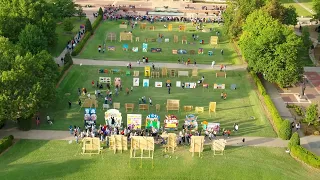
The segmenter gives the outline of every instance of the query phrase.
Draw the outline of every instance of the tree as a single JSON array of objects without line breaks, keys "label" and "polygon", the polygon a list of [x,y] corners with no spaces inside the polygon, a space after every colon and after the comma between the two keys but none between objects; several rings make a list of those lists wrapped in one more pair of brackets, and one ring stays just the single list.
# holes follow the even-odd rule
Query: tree
[{"label": "tree", "polygon": [[67,32],[71,32],[72,31],[74,27],[73,23],[71,19],[65,19],[63,22],[63,26],[65,31]]},{"label": "tree", "polygon": [[8,38],[13,42],[17,43],[20,32],[24,29],[27,24],[31,24],[36,25],[42,30],[44,34],[47,38],[49,44],[54,45],[56,37],[55,33],[56,23],[51,15],[54,14],[53,9],[50,4],[43,0],[26,0],[20,1],[16,0],[12,1],[6,0],[0,0],[0,5],[1,3],[0,10],[0,36],[4,36]]},{"label": "tree", "polygon": [[64,64],[68,64],[68,62],[71,66],[73,64],[73,60],[71,55],[70,52],[67,52],[64,57]]},{"label": "tree", "polygon": [[51,55],[46,50],[34,55],[28,52],[26,55],[21,55],[18,48],[16,48],[7,38],[0,37],[0,62],[1,66],[0,71],[0,120],[8,119],[9,120],[17,121],[20,129],[27,130],[31,127],[30,125],[32,116],[42,107],[44,107],[54,100],[55,96],[55,87],[58,75],[58,69]]},{"label": "tree", "polygon": [[320,0],[314,0],[312,1],[313,5],[313,10],[314,10],[316,14],[315,13],[315,18],[319,19],[320,17]]},{"label": "tree", "polygon": [[100,6],[98,13],[99,16],[103,16],[103,11],[101,7]]},{"label": "tree", "polygon": [[306,26],[302,28],[302,33],[301,37],[303,44],[304,53],[310,53],[308,52],[312,44],[312,42],[310,38],[309,28]]},{"label": "tree", "polygon": [[77,12],[76,5],[73,1],[74,0],[54,0],[52,1],[56,16],[57,15],[59,16],[57,17],[61,19],[74,16]]},{"label": "tree", "polygon": [[222,15],[224,20],[224,30],[229,37],[233,38],[237,38],[241,35],[242,29],[242,25],[244,22],[247,16],[252,12],[260,8],[264,5],[264,1],[266,0],[236,0],[232,1],[228,1],[227,9],[225,11]]},{"label": "tree", "polygon": [[296,11],[296,8],[291,5],[290,6],[285,8],[284,17],[282,19],[282,23],[288,25],[296,25],[298,21],[298,19],[297,21],[298,15]]},{"label": "tree", "polygon": [[26,25],[23,31],[22,30],[19,36],[19,43],[23,49],[32,53],[35,54],[43,50],[45,50],[48,48],[48,44],[46,36],[43,34],[42,30],[35,25],[27,24],[29,25]]},{"label": "tree", "polygon": [[78,6],[77,12],[78,16],[80,19],[81,21],[82,17],[85,17],[86,16],[84,12],[82,7],[80,6]]},{"label": "tree", "polygon": [[295,9],[292,5],[288,8],[284,7],[280,1],[276,0],[269,0],[263,8],[262,6],[262,9],[275,19],[278,19],[281,23],[289,25],[296,25],[297,23],[297,14]]},{"label": "tree", "polygon": [[92,25],[89,19],[87,17],[85,24],[85,31],[87,32],[91,32],[93,35]]},{"label": "tree", "polygon": [[[319,121],[318,120],[319,116],[318,111],[318,105],[316,104],[312,104],[306,109],[306,113],[304,121],[309,124],[308,125],[307,127],[309,127],[311,125],[318,125]],[[306,131],[307,133],[307,129],[306,127]]]},{"label": "tree", "polygon": [[270,82],[277,83],[279,86],[284,87],[295,83],[299,81],[303,72],[302,64],[299,61],[299,55],[298,53],[303,45],[301,38],[297,37],[293,31],[293,30],[288,27],[283,25],[273,18],[266,12],[262,10],[256,10],[246,18],[243,28],[243,33],[240,38],[240,46],[243,56],[248,62],[248,66],[256,73],[260,73],[264,75],[264,78]]}]

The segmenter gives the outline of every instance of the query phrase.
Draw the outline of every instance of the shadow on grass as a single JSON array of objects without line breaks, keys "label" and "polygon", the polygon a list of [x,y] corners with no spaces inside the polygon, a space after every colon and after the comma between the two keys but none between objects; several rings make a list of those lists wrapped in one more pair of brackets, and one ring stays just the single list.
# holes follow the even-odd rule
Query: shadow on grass
[{"label": "shadow on grass", "polygon": [[0,179],[16,179],[14,180],[21,179],[62,179],[69,175],[79,171],[84,171],[86,167],[92,163],[90,160],[77,159],[75,160],[71,160],[59,163],[57,162],[41,162],[21,164],[9,165],[0,169]]},{"label": "shadow on grass", "polygon": [[[1,165],[7,165],[17,160],[26,156],[34,151],[35,151],[45,145],[49,141],[36,140],[38,141],[32,141],[32,146],[28,145],[31,142],[28,140],[20,140],[10,148],[10,150],[0,155],[0,161],[1,163],[0,167],[1,167]],[[0,172],[1,172],[1,170],[2,168],[0,168]]]}]

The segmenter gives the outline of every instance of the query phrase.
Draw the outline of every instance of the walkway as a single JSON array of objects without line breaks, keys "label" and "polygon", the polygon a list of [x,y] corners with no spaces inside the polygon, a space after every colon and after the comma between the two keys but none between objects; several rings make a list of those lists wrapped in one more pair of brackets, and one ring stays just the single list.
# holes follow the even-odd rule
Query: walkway
[{"label": "walkway", "polygon": [[[75,140],[74,136],[69,133],[71,132],[67,131],[63,131],[43,130],[36,130],[24,131],[20,131],[14,128],[13,129],[5,130],[0,131],[0,138],[12,134],[17,139],[24,139],[45,140]],[[231,138],[226,139],[227,141],[227,145],[232,146],[250,146],[271,147],[283,147],[283,148],[287,147],[288,141],[277,138],[254,137],[229,137]],[[206,140],[205,144],[209,145],[209,140]],[[243,138],[245,138],[245,143],[241,142]]]},{"label": "walkway", "polygon": [[[97,60],[85,59],[73,58],[73,60],[74,64],[83,65],[87,65],[106,66],[119,66],[126,67],[129,62],[130,61],[113,61]],[[165,67],[179,69],[192,69],[196,67],[200,69],[211,69],[218,70],[220,69],[220,65],[215,65],[214,69],[213,67],[212,69],[211,64],[206,65],[204,64],[197,64],[197,66],[191,65],[187,66],[183,64],[173,63],[154,63],[155,67],[158,68]],[[231,66],[227,66],[227,70],[245,70],[247,66],[248,65],[229,65]],[[153,62],[146,64],[141,63],[140,65],[136,62],[131,62],[132,63],[132,67],[143,67],[146,65],[151,66]]]},{"label": "walkway", "polygon": [[314,14],[313,10],[311,9],[310,9],[301,3],[297,0],[292,0],[299,5],[304,9],[312,14]]}]

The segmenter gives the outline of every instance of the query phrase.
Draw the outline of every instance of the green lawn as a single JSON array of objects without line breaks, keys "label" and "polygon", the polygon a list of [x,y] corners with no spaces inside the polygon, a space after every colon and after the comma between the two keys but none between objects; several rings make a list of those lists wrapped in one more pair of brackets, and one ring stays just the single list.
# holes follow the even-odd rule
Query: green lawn
[{"label": "green lawn", "polygon": [[[152,106],[149,112],[138,112],[138,99],[143,96],[151,97],[154,104],[161,104],[161,111],[157,113],[161,118],[161,124],[167,114],[165,107],[166,99],[180,99],[180,112],[169,112],[178,116],[180,120],[180,127],[181,127],[186,115],[194,113],[194,111],[190,112],[184,112],[183,105],[204,106],[206,111],[198,116],[199,123],[205,120],[212,122],[220,122],[222,128],[232,128],[234,123],[240,123],[240,132],[236,135],[276,137],[270,124],[263,111],[259,100],[256,93],[248,80],[249,75],[243,71],[235,71],[229,72],[227,79],[220,77],[216,78],[214,71],[204,70],[199,70],[199,76],[205,76],[205,82],[210,84],[210,91],[203,90],[202,86],[195,89],[184,89],[175,87],[176,81],[189,82],[195,82],[199,79],[192,79],[185,77],[172,77],[156,79],[150,79],[150,88],[141,87],[143,77],[142,68],[134,68],[140,71],[140,87],[135,87],[133,93],[129,95],[125,95],[125,88],[132,86],[133,77],[104,74],[99,74],[97,69],[104,68],[112,69],[112,67],[77,66],[73,66],[69,73],[62,82],[57,90],[57,94],[58,98],[53,107],[49,108],[48,114],[55,118],[55,122],[53,126],[45,124],[37,128],[44,129],[68,130],[69,125],[78,125],[83,127],[84,109],[79,107],[77,103],[78,98],[77,88],[87,88],[90,93],[94,94],[94,89],[91,84],[92,80],[97,81],[99,77],[112,77],[112,82],[115,77],[122,77],[123,90],[118,97],[113,97],[113,102],[120,102],[122,115],[125,127],[126,125],[126,115],[124,105],[126,103],[135,103],[136,108],[133,113],[139,114],[142,113],[143,117],[143,124],[147,115],[151,113],[155,113],[155,106]],[[169,95],[166,88],[154,88],[155,81],[162,81],[164,86],[167,79],[171,80],[173,86],[172,90],[172,94]],[[226,84],[226,91],[228,95],[227,100],[223,100],[219,97],[222,90],[213,90],[213,83]],[[99,106],[97,109],[98,123],[104,124],[104,114],[105,110],[102,110],[103,99],[99,98]],[[210,117],[208,113],[208,106],[210,101],[217,101],[217,112],[215,116]],[[231,84],[237,84],[238,90],[233,90],[229,89]],[[72,108],[68,109],[68,100],[73,102]],[[42,120],[47,113],[42,112]],[[251,119],[252,115],[256,119]]]},{"label": "green lawn", "polygon": [[72,23],[73,21],[74,28],[72,32],[68,33],[63,30],[63,26],[62,22],[57,23],[56,33],[58,36],[56,46],[49,49],[49,53],[50,52],[52,56],[57,57],[60,55],[66,46],[68,41],[72,39],[78,32],[80,28],[80,25],[85,23],[85,18],[82,18],[80,21],[79,17],[71,17]]},{"label": "green lawn", "polygon": [[[230,64],[240,64],[242,63],[238,58],[233,46],[229,41],[222,33],[222,26],[219,26],[211,24],[205,24],[204,28],[208,32],[195,32],[196,28],[190,23],[186,23],[187,29],[185,32],[179,32],[179,23],[162,23],[158,22],[153,24],[155,27],[155,31],[149,30],[149,22],[147,25],[147,29],[141,31],[138,24],[133,31],[133,42],[127,41],[119,42],[120,32],[125,31],[119,28],[119,24],[124,21],[103,21],[96,31],[94,36],[90,39],[80,55],[77,57],[82,58],[104,60],[125,60],[136,61],[144,56],[148,57],[150,61],[157,62],[161,61],[164,62],[177,62],[178,58],[184,58],[185,60],[189,58],[193,61],[195,59],[199,63],[211,63],[214,59],[217,63]],[[170,42],[165,43],[163,39],[163,43],[155,42],[148,42],[148,52],[142,52],[142,45],[145,41],[145,38],[153,38],[157,39],[159,33],[163,34],[165,38],[169,38]],[[209,32],[209,28],[214,28],[214,30],[220,32],[219,43],[213,50],[213,46],[209,45],[210,36],[215,36],[216,32]],[[98,53],[98,46],[101,45],[102,47],[104,42],[106,42],[106,47],[111,46],[116,46],[116,51],[106,51],[106,53]],[[172,49],[183,49],[188,50],[188,54],[180,55],[172,54]],[[115,32],[117,37],[117,41],[105,41],[108,33]],[[153,53],[149,50],[152,48],[162,48],[162,53]],[[181,44],[182,36],[186,36],[189,43],[195,43],[193,44]],[[163,25],[173,24],[172,32],[169,32]],[[130,50],[126,51],[123,51],[122,46],[124,44],[128,44]],[[191,34],[195,34],[199,35],[199,40],[194,41]],[[179,39],[178,43],[173,43],[174,35],[178,35]],[[204,54],[198,55],[198,48],[204,48]],[[138,47],[140,52],[132,52],[132,47]],[[212,50],[214,51],[214,56],[209,56],[207,52]],[[189,50],[195,50],[196,54],[194,55],[190,55]],[[140,42],[135,42],[135,37],[140,37]],[[219,54],[222,48],[224,51],[224,55]],[[204,40],[204,45],[200,45],[200,40]],[[129,27],[127,31],[132,30]]]},{"label": "green lawn", "polygon": [[[284,5],[286,7],[292,6],[296,8],[296,13],[297,11],[298,16],[311,17],[312,17],[312,14],[301,6],[292,0],[281,0],[281,1]],[[306,4],[305,2],[306,2],[309,0],[299,0],[299,2],[305,1],[304,3],[303,4],[310,8],[312,9],[312,7],[307,6],[310,3],[307,3],[307,5]],[[311,4],[313,3],[311,2],[310,2]]]},{"label": "green lawn", "polygon": [[313,9],[313,4],[312,0],[298,0],[299,2],[308,8]]},{"label": "green lawn", "polygon": [[152,168],[151,160],[145,159],[140,169],[140,159],[129,159],[129,152],[113,154],[111,150],[103,150],[101,154],[92,156],[79,154],[81,149],[80,145],[74,143],[70,144],[66,141],[21,140],[7,152],[0,156],[0,179],[5,180],[10,180],[31,179],[35,180],[52,179],[92,179],[92,180],[109,178],[107,179],[278,179],[276,180],[287,179],[298,180],[305,179],[312,180],[318,179],[319,174],[319,170],[309,168],[296,161],[287,154],[283,148],[240,147],[227,147],[224,156],[213,156],[213,152],[207,146],[202,154],[202,159],[197,156],[192,158],[187,146],[179,147],[177,151],[171,158],[165,158],[161,149],[156,146],[154,157],[154,168]]}]

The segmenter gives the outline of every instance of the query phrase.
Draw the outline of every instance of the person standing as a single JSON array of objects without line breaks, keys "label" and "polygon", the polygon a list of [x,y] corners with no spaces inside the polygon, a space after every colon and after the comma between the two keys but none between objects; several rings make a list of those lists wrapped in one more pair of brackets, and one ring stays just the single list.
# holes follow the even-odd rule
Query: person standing
[{"label": "person standing", "polygon": [[212,61],[211,67],[214,68],[215,62],[216,61]]},{"label": "person standing", "polygon": [[153,99],[149,98],[149,105],[152,106],[152,100]]},{"label": "person standing", "polygon": [[237,132],[239,128],[239,125],[236,123],[234,127],[234,131]]},{"label": "person standing", "polygon": [[68,102],[69,108],[71,108],[72,103],[71,103],[70,99]]}]

